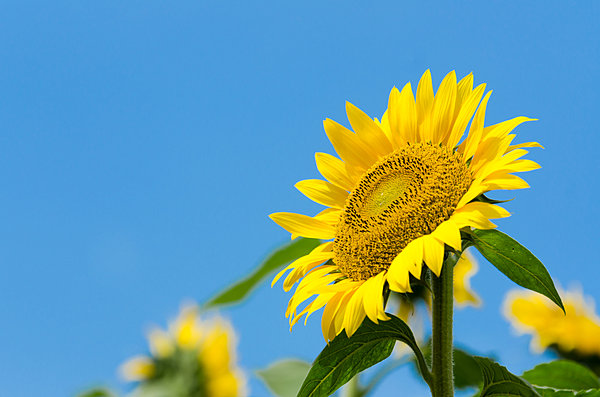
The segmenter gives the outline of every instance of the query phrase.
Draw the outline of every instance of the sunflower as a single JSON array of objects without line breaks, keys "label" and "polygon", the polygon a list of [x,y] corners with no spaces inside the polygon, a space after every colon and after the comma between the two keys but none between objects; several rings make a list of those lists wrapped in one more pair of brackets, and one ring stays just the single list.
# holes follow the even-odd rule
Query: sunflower
[{"label": "sunflower", "polygon": [[536,352],[541,353],[548,347],[552,347],[560,353],[568,356],[572,351],[578,355],[600,357],[600,317],[595,313],[593,300],[589,297],[584,296],[581,290],[571,289],[560,294],[563,298],[566,314],[552,302],[543,296],[532,291],[513,290],[507,294],[504,304],[504,315],[518,332],[532,334],[531,349]]},{"label": "sunflower", "polygon": [[121,373],[126,380],[139,382],[142,390],[158,386],[164,395],[164,385],[177,385],[176,390],[168,389],[169,395],[188,397],[239,397],[245,395],[245,377],[235,365],[235,352],[232,347],[234,335],[230,325],[223,319],[215,318],[209,323],[200,321],[197,306],[185,306],[167,331],[155,327],[148,335],[151,356],[136,356],[121,366]]},{"label": "sunflower", "polygon": [[[388,319],[384,309],[383,291],[386,285],[394,292],[411,292],[410,277],[421,279],[424,265],[439,277],[446,250],[461,250],[461,229],[490,229],[496,226],[489,220],[510,216],[506,210],[483,199],[483,194],[491,190],[527,188],[528,184],[513,173],[540,168],[534,161],[520,159],[528,152],[523,148],[541,146],[535,141],[512,146],[514,128],[531,118],[519,117],[484,127],[485,112],[491,91],[484,96],[485,83],[473,88],[473,75],[469,74],[457,83],[455,71],[445,76],[435,96],[429,69],[417,84],[416,101],[409,82],[401,91],[394,87],[389,95],[388,108],[380,120],[371,118],[351,103],[346,104],[347,115],[353,131],[329,119],[324,120],[324,130],[340,158],[324,153],[316,153],[316,166],[325,179],[311,179],[298,182],[295,187],[310,199],[327,207],[315,216],[281,212],[270,215],[271,219],[293,235],[327,240],[307,255],[296,260],[275,277],[273,284],[289,269],[283,285],[286,291],[300,281],[286,311],[291,327],[302,317],[324,307],[321,332],[330,341],[344,329],[350,337],[366,317],[375,322]],[[299,305],[313,297],[312,301],[299,312]],[[462,139],[468,125],[468,134]]]}]

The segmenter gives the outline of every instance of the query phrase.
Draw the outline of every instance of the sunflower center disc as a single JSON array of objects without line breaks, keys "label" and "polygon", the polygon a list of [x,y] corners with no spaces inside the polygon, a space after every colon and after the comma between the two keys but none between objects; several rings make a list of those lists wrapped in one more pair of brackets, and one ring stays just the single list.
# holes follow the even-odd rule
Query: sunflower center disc
[{"label": "sunflower center disc", "polygon": [[442,146],[420,143],[402,147],[373,165],[363,176],[346,201],[344,210],[337,227],[334,243],[334,261],[343,274],[356,281],[365,280],[387,269],[397,254],[413,240],[430,233],[439,225],[450,217],[459,201],[466,192],[471,182],[471,175],[466,164],[462,160],[462,155]]}]

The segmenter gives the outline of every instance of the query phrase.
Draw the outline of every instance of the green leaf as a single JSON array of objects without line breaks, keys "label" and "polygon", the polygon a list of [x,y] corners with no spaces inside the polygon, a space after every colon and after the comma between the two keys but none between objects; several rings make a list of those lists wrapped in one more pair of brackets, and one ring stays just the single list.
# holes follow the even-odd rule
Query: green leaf
[{"label": "green leaf", "polygon": [[540,388],[536,387],[536,389],[542,397],[600,397],[600,390],[596,389],[583,391],[574,391],[564,390],[549,388]]},{"label": "green leaf", "polygon": [[513,239],[502,232],[493,229],[491,230],[474,230],[472,235],[473,241],[475,246],[484,257],[510,279],[519,285],[523,287],[545,295],[555,303],[564,311],[564,307],[560,297],[547,270],[541,262],[528,250]]},{"label": "green leaf", "polygon": [[307,254],[319,245],[321,241],[314,239],[298,238],[283,247],[278,249],[273,253],[263,262],[248,276],[240,280],[216,295],[203,305],[202,309],[208,309],[217,306],[228,305],[240,302],[248,296],[252,290],[270,274],[286,265],[296,259]]},{"label": "green leaf", "polygon": [[600,389],[600,382],[594,373],[584,366],[575,362],[567,360],[559,360],[548,363],[541,364],[530,370],[523,373],[522,377],[536,387],[548,387],[556,389],[564,389],[572,391],[583,391],[593,389]]},{"label": "green leaf", "polygon": [[421,365],[422,370],[426,364],[410,329],[403,321],[396,317],[388,314],[391,320],[381,321],[377,325],[367,318],[353,335],[349,339],[344,331],[327,345],[315,360],[299,392],[297,397],[314,397],[329,396],[358,373],[374,365],[390,356],[396,340],[402,341],[410,346],[416,354]]},{"label": "green leaf", "polygon": [[296,359],[284,359],[271,364],[265,369],[256,371],[256,375],[264,382],[269,390],[277,397],[292,397],[296,396],[311,366],[310,363]]},{"label": "green leaf", "polygon": [[459,349],[454,349],[453,353],[454,365],[454,383],[456,388],[462,388],[478,386],[483,382],[482,375],[477,362],[471,354]]},{"label": "green leaf", "polygon": [[483,386],[480,397],[493,396],[498,397],[503,396],[540,397],[540,394],[530,385],[526,381],[511,373],[504,367],[494,362],[488,358],[475,356],[473,357],[480,367],[483,378]]}]

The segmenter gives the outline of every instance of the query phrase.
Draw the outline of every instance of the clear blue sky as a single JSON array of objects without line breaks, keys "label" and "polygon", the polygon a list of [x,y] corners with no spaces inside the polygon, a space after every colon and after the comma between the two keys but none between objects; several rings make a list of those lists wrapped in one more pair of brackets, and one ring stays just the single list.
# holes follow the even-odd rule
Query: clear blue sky
[{"label": "clear blue sky", "polygon": [[[390,87],[416,81],[430,67],[436,85],[450,69],[462,76],[474,71],[476,83],[485,82],[494,90],[488,109],[488,123],[524,114],[541,120],[518,128],[518,141],[540,141],[546,148],[530,155],[544,167],[525,176],[533,188],[509,195],[517,199],[505,206],[514,214],[499,226],[532,250],[564,286],[578,279],[587,293],[600,302],[598,246],[599,96],[600,3],[594,1],[398,2],[311,2],[143,1],[4,1],[0,8],[0,177],[3,187],[0,197],[0,337],[3,346],[0,361],[0,394],[8,396],[67,396],[99,382],[123,388],[115,373],[122,360],[146,350],[143,329],[174,316],[183,298],[203,300],[254,267],[269,251],[290,238],[266,216],[275,211],[315,212],[318,208],[292,188],[296,181],[317,176],[313,152],[332,150],[321,127],[326,116],[347,124],[343,104],[348,99],[374,117],[384,112]],[[265,366],[274,359],[293,355],[311,361],[323,346],[318,315],[289,334],[284,312],[290,294],[263,286],[246,304],[226,312],[240,333],[240,362],[248,371]],[[485,302],[482,310],[467,309],[456,314],[456,340],[484,354],[494,354],[516,373],[544,358],[527,353],[529,337],[516,338],[498,310],[511,283],[484,261],[473,283]],[[425,390],[405,370],[384,382],[380,391],[404,391],[406,395],[425,395]],[[253,397],[267,394],[256,380],[252,380]]]}]

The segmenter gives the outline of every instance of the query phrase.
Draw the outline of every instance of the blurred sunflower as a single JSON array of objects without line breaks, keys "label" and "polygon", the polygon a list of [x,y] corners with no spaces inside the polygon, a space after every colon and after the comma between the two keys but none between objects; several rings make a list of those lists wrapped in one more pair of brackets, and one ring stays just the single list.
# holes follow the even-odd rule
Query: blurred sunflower
[{"label": "blurred sunflower", "polygon": [[185,306],[167,331],[155,328],[149,332],[148,337],[151,356],[135,356],[121,366],[121,374],[127,380],[140,382],[136,395],[144,396],[146,392],[158,390],[165,395],[181,397],[236,397],[245,396],[245,378],[242,372],[237,368],[234,347],[234,333],[229,323],[220,318],[215,318],[208,322],[200,322],[197,306]]},{"label": "blurred sunflower", "polygon": [[[461,250],[461,228],[491,229],[496,226],[489,220],[510,216],[506,210],[485,200],[482,195],[490,190],[526,188],[527,183],[512,173],[540,168],[534,161],[520,159],[528,152],[523,147],[541,146],[534,142],[511,145],[514,135],[510,131],[530,118],[518,117],[484,128],[485,111],[491,91],[484,96],[485,83],[473,88],[473,78],[470,74],[457,83],[455,71],[447,74],[434,96],[430,72],[426,71],[418,84],[415,101],[410,82],[400,91],[394,87],[389,95],[388,108],[381,120],[373,119],[349,102],[346,106],[347,115],[354,132],[329,119],[324,120],[325,131],[340,158],[324,153],[316,153],[317,168],[326,180],[315,179],[299,181],[295,186],[310,199],[328,207],[314,217],[292,213],[276,212],[269,217],[293,235],[329,240],[293,263],[275,277],[273,284],[287,271],[292,270],[283,283],[286,291],[301,279],[286,312],[292,326],[303,316],[325,307],[322,318],[322,333],[328,341],[344,330],[350,337],[366,317],[375,322],[388,319],[384,311],[383,289],[386,283],[393,292],[411,292],[410,277],[421,279],[423,263],[439,277],[447,246],[455,250]],[[314,296],[314,300],[298,313],[299,305]],[[461,140],[470,122],[468,136]]]},{"label": "blurred sunflower", "polygon": [[532,335],[531,347],[534,352],[541,352],[550,347],[565,357],[576,358],[573,356],[592,356],[600,359],[600,317],[596,314],[593,300],[589,297],[584,296],[581,290],[574,289],[560,293],[567,315],[553,303],[542,295],[530,291],[516,290],[510,291],[506,296],[503,309],[504,315],[518,332]]}]

